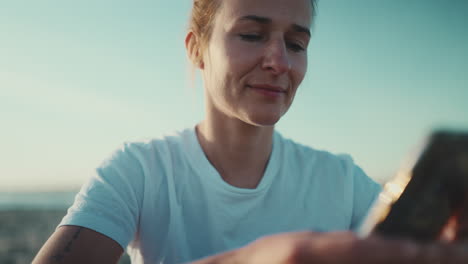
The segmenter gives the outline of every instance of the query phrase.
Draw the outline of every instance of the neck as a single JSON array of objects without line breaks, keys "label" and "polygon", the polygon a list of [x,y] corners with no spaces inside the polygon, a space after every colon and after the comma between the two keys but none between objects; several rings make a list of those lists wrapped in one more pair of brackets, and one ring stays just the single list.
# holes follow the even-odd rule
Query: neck
[{"label": "neck", "polygon": [[200,144],[208,159],[225,181],[234,186],[242,188],[255,188],[261,180],[270,156],[272,148],[273,127],[264,127],[254,126],[241,121],[236,118],[230,118],[226,116],[220,117],[216,117],[208,114],[206,119],[197,126],[197,134]]}]

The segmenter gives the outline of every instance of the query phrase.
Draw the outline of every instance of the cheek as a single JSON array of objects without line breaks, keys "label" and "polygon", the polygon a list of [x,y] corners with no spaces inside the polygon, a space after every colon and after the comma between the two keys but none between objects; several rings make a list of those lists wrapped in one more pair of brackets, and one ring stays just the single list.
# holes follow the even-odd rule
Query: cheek
[{"label": "cheek", "polygon": [[213,39],[209,47],[206,51],[205,56],[205,68],[204,72],[205,78],[205,85],[213,92],[217,93],[218,87],[221,87],[222,82],[224,82],[226,77],[226,72],[229,67],[226,60],[226,52],[220,45],[216,45],[213,43],[217,43],[217,39]]},{"label": "cheek", "polygon": [[240,78],[245,75],[254,68],[259,57],[261,56],[262,52],[259,48],[252,45],[248,45],[237,40],[227,41],[226,46],[225,56],[226,54],[226,62],[228,63],[230,72],[234,75],[234,77]]},{"label": "cheek", "polygon": [[306,56],[302,58],[299,58],[296,63],[296,67],[294,67],[293,74],[293,78],[294,86],[297,88],[303,80],[305,76],[307,69],[307,58]]}]

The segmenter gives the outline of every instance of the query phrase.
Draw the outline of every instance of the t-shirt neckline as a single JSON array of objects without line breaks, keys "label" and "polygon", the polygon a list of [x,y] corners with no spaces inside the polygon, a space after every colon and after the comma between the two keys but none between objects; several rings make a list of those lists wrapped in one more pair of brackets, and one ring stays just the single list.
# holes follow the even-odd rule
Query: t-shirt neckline
[{"label": "t-shirt neckline", "polygon": [[274,130],[272,149],[263,177],[255,189],[241,188],[231,185],[223,180],[221,176],[207,158],[197,138],[195,126],[186,130],[184,134],[184,146],[186,155],[192,167],[196,170],[198,175],[208,184],[209,184],[214,188],[232,193],[243,194],[254,194],[265,191],[271,184],[279,168],[280,140],[280,135]]}]

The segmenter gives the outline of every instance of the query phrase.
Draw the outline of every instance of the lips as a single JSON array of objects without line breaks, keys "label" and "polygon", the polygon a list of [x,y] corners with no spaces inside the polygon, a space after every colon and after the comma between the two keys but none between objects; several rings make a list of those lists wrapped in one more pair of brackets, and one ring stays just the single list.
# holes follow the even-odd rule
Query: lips
[{"label": "lips", "polygon": [[277,100],[281,98],[286,95],[287,90],[283,88],[280,86],[271,85],[267,84],[255,84],[253,85],[249,85],[246,87],[250,88],[255,92],[260,95],[264,98],[266,98],[269,100]]},{"label": "lips", "polygon": [[287,89],[283,88],[284,87],[274,85],[266,84],[253,84],[248,86],[254,89],[262,90],[271,92],[282,93],[286,93]]}]

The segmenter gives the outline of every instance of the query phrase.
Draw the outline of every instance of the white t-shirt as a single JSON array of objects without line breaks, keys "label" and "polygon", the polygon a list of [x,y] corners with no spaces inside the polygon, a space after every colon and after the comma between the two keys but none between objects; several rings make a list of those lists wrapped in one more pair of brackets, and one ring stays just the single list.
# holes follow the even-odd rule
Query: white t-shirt
[{"label": "white t-shirt", "polygon": [[369,178],[346,154],[338,156],[324,151],[318,151],[283,138],[278,132],[274,132],[272,153],[263,177],[256,189],[237,188],[225,182],[207,159],[197,139],[195,129],[191,128],[171,136],[146,142],[128,143],[118,150],[96,170],[96,174],[84,185],[60,225],[77,225],[92,229],[111,238],[127,249],[133,263],[179,263],[193,260],[243,246],[263,236],[281,232],[312,230],[321,231],[351,230],[357,227],[380,191],[380,186]]}]

